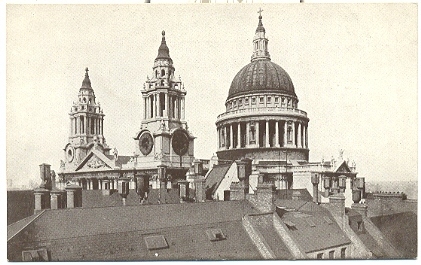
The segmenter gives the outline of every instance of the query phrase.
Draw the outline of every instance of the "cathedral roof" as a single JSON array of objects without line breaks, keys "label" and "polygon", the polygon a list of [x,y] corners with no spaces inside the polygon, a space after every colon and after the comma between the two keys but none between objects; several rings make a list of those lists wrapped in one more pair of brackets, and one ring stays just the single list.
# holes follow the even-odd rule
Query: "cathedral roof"
[{"label": "cathedral roof", "polygon": [[284,69],[275,63],[271,62],[269,53],[267,48],[268,40],[265,36],[265,29],[263,26],[261,12],[264,10],[259,10],[259,21],[255,32],[255,36],[253,41],[254,49],[251,62],[245,66],[237,73],[232,82],[230,88],[227,100],[237,96],[258,93],[278,93],[285,94],[296,97],[294,86],[290,77]]},{"label": "cathedral roof", "polygon": [[228,99],[238,96],[254,93],[270,93],[270,92],[287,94],[296,97],[294,86],[290,77],[286,71],[280,66],[267,59],[263,59],[259,60],[256,60],[243,67],[236,75],[232,82],[229,90]]}]

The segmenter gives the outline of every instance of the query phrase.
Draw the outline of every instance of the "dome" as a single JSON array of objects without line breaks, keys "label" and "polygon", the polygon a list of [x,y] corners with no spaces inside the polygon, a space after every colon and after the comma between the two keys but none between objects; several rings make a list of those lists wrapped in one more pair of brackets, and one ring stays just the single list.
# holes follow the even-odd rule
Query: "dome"
[{"label": "dome", "polygon": [[261,60],[256,60],[243,67],[235,76],[231,84],[227,100],[237,96],[255,93],[280,93],[289,95],[296,97],[294,86],[290,77],[286,71],[283,68],[267,59],[259,59]]}]

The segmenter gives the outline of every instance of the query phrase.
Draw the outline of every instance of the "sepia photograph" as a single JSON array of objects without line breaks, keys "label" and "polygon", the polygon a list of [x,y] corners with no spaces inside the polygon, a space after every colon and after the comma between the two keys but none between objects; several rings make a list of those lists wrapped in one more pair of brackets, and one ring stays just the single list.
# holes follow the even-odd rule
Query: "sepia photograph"
[{"label": "sepia photograph", "polygon": [[5,77],[7,213],[7,260],[11,262],[50,261],[95,261],[334,260],[417,260],[418,137],[418,5],[413,3],[362,3],[354,4],[270,3],[263,1],[185,1],[184,5],[148,1],[134,2],[130,4],[104,3],[72,4],[5,3]]}]

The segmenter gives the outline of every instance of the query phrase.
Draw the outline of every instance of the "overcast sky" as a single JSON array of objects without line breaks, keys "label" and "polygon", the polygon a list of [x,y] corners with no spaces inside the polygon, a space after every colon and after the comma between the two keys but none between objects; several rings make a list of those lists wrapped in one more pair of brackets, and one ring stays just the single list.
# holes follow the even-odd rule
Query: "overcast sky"
[{"label": "overcast sky", "polygon": [[311,161],[329,160],[332,156],[337,157],[339,149],[345,149],[344,157],[356,161],[358,174],[368,180],[417,180],[417,8],[415,4],[301,5],[209,5],[8,5],[6,11],[6,88],[7,177],[13,179],[16,184],[39,178],[39,163],[49,163],[56,172],[64,155],[63,149],[68,141],[70,108],[77,97],[87,66],[95,94],[104,111],[104,134],[108,144],[117,148],[122,155],[131,155],[135,149],[134,135],[140,128],[142,113],[141,90],[147,75],[151,76],[153,63],[161,40],[161,31],[165,29],[167,44],[176,69],[175,76],[180,75],[187,91],[186,116],[190,129],[195,136],[195,158],[209,159],[217,147],[215,122],[218,114],[225,111],[224,105],[232,79],[242,67],[249,63],[252,52],[252,40],[258,21],[257,9],[261,8],[272,61],[284,68],[292,78],[299,101],[298,107],[307,112],[310,119],[308,132]]}]

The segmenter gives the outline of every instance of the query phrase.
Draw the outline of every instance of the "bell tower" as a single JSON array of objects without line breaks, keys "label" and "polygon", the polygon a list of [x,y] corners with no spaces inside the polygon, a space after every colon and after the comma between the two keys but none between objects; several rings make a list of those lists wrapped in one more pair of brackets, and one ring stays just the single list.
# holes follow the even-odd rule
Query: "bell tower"
[{"label": "bell tower", "polygon": [[94,91],[91,86],[91,83],[88,72],[88,68],[85,68],[85,77],[84,77],[81,88],[79,90],[77,103],[74,101],[69,114],[70,118],[68,145],[67,143],[64,149],[65,155],[64,167],[66,171],[74,170],[82,159],[84,158],[93,146],[100,150],[105,154],[109,153],[110,149],[107,145],[103,133],[103,125],[104,115],[99,103],[97,103]]},{"label": "bell tower", "polygon": [[139,155],[137,167],[154,167],[160,165],[164,165],[168,168],[189,168],[194,158],[194,148],[193,143],[195,137],[189,132],[185,116],[185,101],[186,91],[180,77],[176,78],[174,65],[169,53],[169,49],[166,42],[165,31],[162,31],[162,39],[158,50],[158,54],[154,61],[152,76],[147,78],[142,91],[143,114],[140,131],[134,137],[136,145],[136,151]]}]

